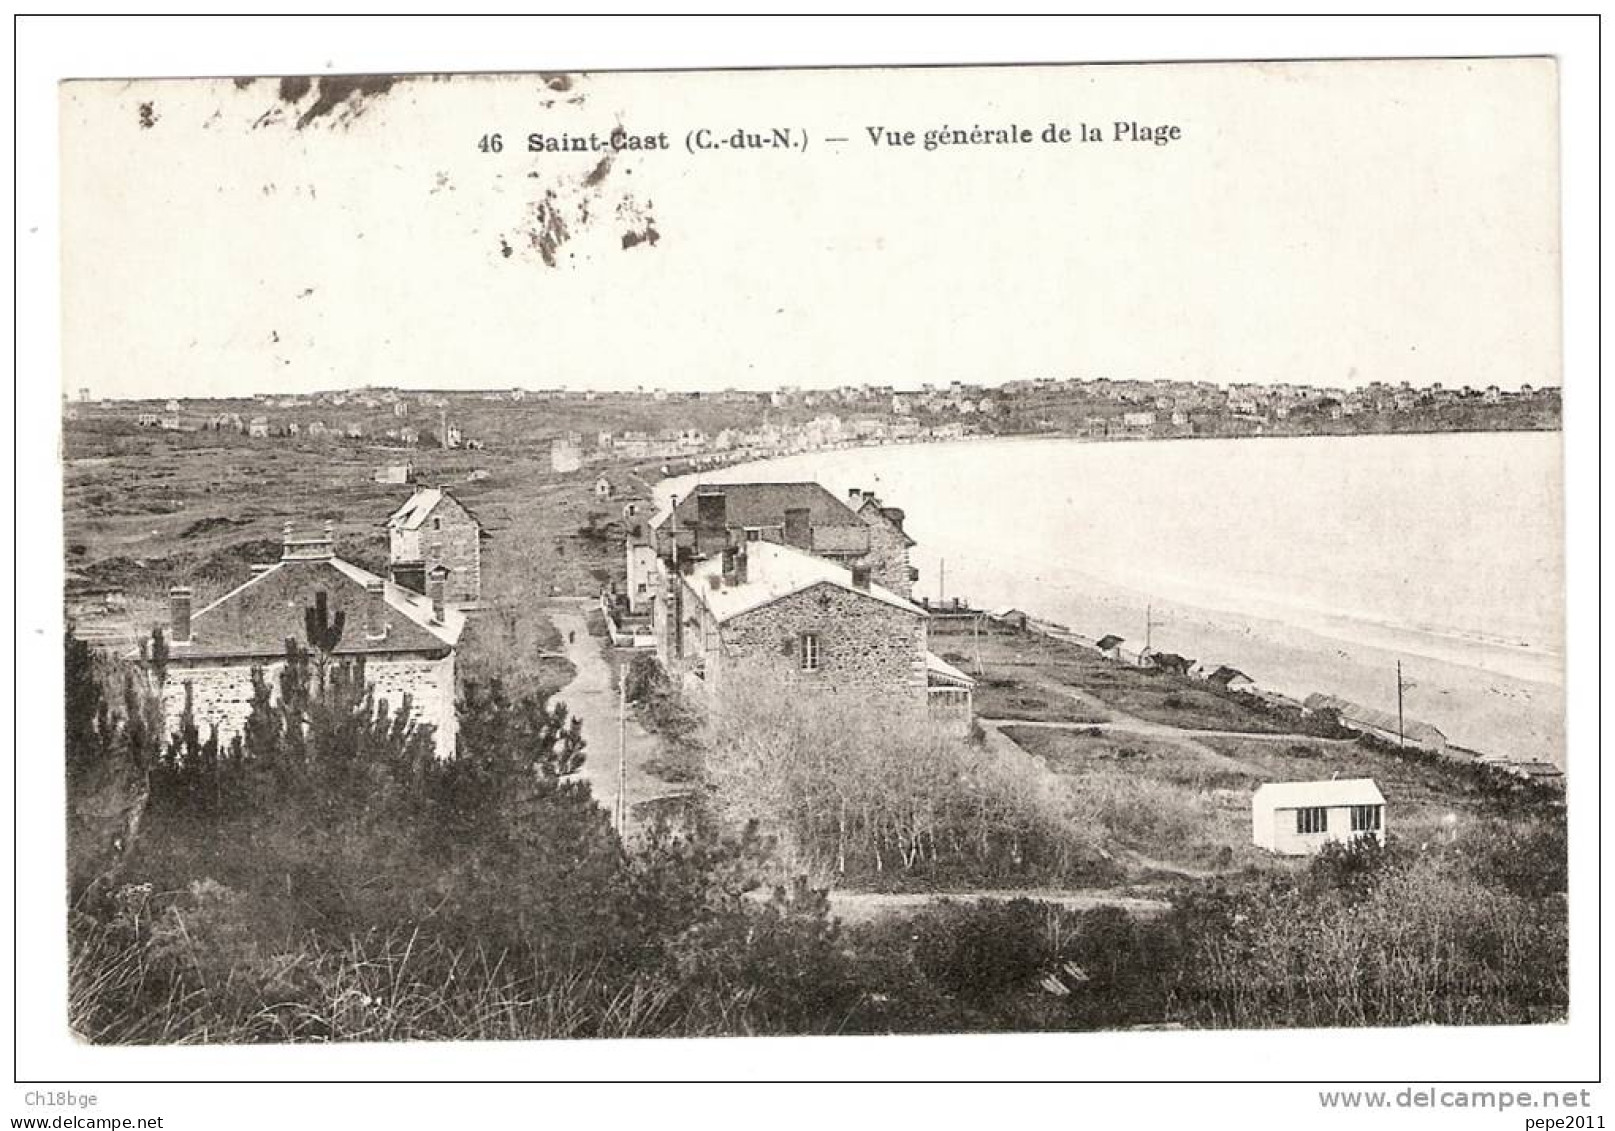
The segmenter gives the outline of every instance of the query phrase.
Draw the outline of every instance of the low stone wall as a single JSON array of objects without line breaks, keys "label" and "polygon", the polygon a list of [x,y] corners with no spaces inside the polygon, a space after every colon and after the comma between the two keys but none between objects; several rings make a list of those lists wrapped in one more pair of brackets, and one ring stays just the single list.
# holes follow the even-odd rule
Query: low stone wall
[{"label": "low stone wall", "polygon": [[[395,711],[409,697],[411,718],[418,724],[429,724],[435,728],[436,751],[439,758],[453,757],[457,733],[457,717],[455,711],[454,659],[452,655],[438,659],[426,657],[368,658],[365,675],[378,703],[385,702]],[[215,726],[222,745],[241,733],[251,711],[253,663],[172,664],[161,695],[168,732],[177,730],[184,708],[187,683],[191,687],[193,716],[204,740]],[[284,660],[259,662],[272,689],[278,689],[279,675],[284,666]]]}]

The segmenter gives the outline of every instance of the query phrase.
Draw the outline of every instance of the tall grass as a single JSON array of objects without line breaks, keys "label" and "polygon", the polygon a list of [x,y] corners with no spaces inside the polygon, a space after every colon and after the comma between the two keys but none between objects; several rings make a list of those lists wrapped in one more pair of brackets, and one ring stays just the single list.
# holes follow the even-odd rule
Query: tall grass
[{"label": "tall grass", "polygon": [[178,1044],[383,1041],[520,1040],[718,1035],[756,1030],[748,1017],[749,993],[741,988],[718,992],[646,975],[628,976],[582,962],[559,968],[517,967],[508,954],[431,938],[416,930],[349,938],[341,945],[308,934],[288,948],[260,957],[221,955],[209,938],[186,939],[179,947],[157,947],[106,924],[85,920],[73,929],[70,962],[69,1023],[79,1038],[92,1043]]}]

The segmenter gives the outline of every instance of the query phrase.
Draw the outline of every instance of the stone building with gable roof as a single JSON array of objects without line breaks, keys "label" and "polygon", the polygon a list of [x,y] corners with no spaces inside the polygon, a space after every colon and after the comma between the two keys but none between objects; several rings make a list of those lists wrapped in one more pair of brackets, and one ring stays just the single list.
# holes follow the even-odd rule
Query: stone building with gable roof
[{"label": "stone building with gable roof", "polygon": [[445,600],[446,570],[431,571],[422,595],[335,556],[329,523],[321,535],[296,536],[288,523],[279,563],[254,567],[254,577],[202,609],[192,612],[192,589],[182,586],[171,589],[168,674],[161,693],[167,728],[177,729],[189,688],[194,719],[204,737],[214,728],[223,743],[240,734],[251,709],[253,668],[262,669],[272,685],[285,660],[289,641],[307,650],[305,613],[323,599],[330,619],[342,618],[342,634],[330,654],[337,660],[364,658],[366,679],[377,699],[398,710],[405,702],[414,721],[433,727],[437,756],[453,757],[457,733],[455,710],[455,657],[466,617]]}]

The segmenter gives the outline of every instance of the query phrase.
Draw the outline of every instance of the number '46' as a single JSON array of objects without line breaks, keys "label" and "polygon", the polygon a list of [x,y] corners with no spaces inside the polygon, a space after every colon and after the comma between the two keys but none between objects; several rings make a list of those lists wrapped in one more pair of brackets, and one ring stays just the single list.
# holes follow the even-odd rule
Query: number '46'
[{"label": "number '46'", "polygon": [[477,147],[482,153],[497,153],[502,152],[502,136],[498,133],[483,135],[479,141]]}]

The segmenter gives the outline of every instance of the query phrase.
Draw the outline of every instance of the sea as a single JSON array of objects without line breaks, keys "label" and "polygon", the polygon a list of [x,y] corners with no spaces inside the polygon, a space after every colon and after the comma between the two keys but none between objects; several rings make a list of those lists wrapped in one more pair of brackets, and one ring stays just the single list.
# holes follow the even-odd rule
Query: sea
[{"label": "sea", "polygon": [[1115,633],[1130,643],[1240,668],[1262,685],[1296,698],[1320,690],[1384,709],[1395,709],[1398,662],[1402,665],[1407,716],[1437,726],[1455,743],[1495,755],[1542,758],[1564,766],[1564,545],[1562,437],[1557,431],[1107,442],[1040,438],[928,443],[827,450],[739,465],[665,481],[659,494],[682,493],[698,481],[815,480],[844,497],[849,488],[875,490],[886,505],[903,508],[921,576],[915,594],[987,609],[1014,607],[1092,637]]}]

